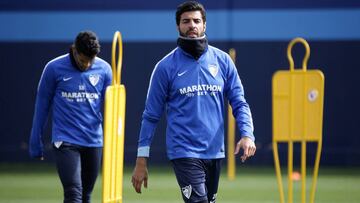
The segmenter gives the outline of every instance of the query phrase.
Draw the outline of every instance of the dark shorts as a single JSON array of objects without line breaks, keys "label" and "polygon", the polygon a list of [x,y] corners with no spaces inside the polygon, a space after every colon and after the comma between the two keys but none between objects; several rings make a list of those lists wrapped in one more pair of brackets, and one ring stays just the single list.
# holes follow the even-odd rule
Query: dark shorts
[{"label": "dark shorts", "polygon": [[181,192],[183,199],[186,203],[201,202],[206,202],[215,203],[216,199],[219,181],[221,162],[222,159],[208,159],[186,158],[182,158],[180,159],[175,159],[171,161],[173,166],[176,177],[179,185],[181,189]]}]

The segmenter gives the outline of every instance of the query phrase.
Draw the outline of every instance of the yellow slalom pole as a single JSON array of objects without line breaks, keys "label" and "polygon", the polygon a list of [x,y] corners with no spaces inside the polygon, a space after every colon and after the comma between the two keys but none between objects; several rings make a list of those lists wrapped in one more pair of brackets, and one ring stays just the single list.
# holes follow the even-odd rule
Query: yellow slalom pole
[{"label": "yellow slalom pole", "polygon": [[227,169],[228,177],[229,180],[233,180],[235,179],[236,169],[236,162],[234,153],[235,139],[235,121],[233,116],[232,115],[232,109],[230,105],[228,105],[228,137],[227,135],[228,139],[227,141],[228,145],[227,158],[228,156],[228,165]]},{"label": "yellow slalom pole", "polygon": [[301,142],[301,175],[301,202],[305,203],[306,201],[306,141],[304,140],[302,141]]},{"label": "yellow slalom pole", "polygon": [[[122,52],[123,54],[121,33],[117,31],[114,35],[112,47],[112,73],[113,71],[112,85],[107,88],[105,98],[105,110],[104,131],[103,176],[103,186],[102,203],[122,203],[123,177],[124,142],[125,130],[125,120],[126,98],[126,93],[125,86],[121,84]],[[118,59],[116,64],[116,49],[118,45]]]},{"label": "yellow slalom pole", "polygon": [[[235,179],[236,171],[236,162],[234,153],[235,141],[235,120],[232,113],[232,109],[229,103],[228,105],[228,122],[227,141],[227,147],[228,145],[227,154],[227,170],[228,178],[229,180],[233,180]],[[234,63],[235,63],[236,56],[236,52],[233,48],[229,50],[229,54]]]},{"label": "yellow slalom pole", "polygon": [[281,173],[280,164],[278,150],[278,143],[275,141],[273,141],[273,152],[275,163],[275,168],[277,179],[278,184],[279,188],[280,198],[280,203],[285,203],[284,191],[282,182],[282,178]]},{"label": "yellow slalom pole", "polygon": [[319,166],[321,153],[322,147],[322,140],[320,137],[320,141],[319,139],[318,143],[316,157],[315,163],[314,167],[313,178],[312,186],[310,196],[310,203],[314,203],[315,197],[316,186],[317,182]]}]

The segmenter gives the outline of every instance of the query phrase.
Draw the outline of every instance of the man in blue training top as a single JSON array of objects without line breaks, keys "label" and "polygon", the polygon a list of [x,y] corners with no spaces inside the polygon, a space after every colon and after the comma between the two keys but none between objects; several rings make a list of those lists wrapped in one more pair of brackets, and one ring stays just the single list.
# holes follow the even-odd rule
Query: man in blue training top
[{"label": "man in blue training top", "polygon": [[111,84],[112,78],[111,68],[109,64],[96,56],[100,51],[100,45],[96,34],[90,31],[85,31],[78,34],[71,48],[69,53],[58,57],[47,63],[43,71],[38,87],[32,128],[29,147],[30,156],[34,158],[44,159],[42,136],[46,121],[51,107],[52,107],[52,140],[54,155],[59,176],[63,186],[64,194],[64,203],[89,203],[91,195],[101,164],[103,140],[103,107],[106,88]]},{"label": "man in blue training top", "polygon": [[224,140],[224,97],[226,96],[232,107],[234,116],[242,137],[236,146],[235,154],[238,154],[242,147],[244,153],[241,157],[242,162],[254,155],[256,148],[254,143],[253,126],[250,109],[244,97],[244,91],[235,66],[228,54],[208,44],[205,33],[206,27],[206,14],[203,5],[197,2],[189,1],[178,6],[176,14],[176,20],[179,37],[177,43],[177,47],[157,63],[151,76],[139,138],[137,158],[132,178],[132,184],[137,193],[141,193],[142,184],[147,187],[148,176],[147,165],[147,157],[149,157],[150,145],[156,126],[165,108],[167,113],[167,127],[166,134],[167,154],[172,163],[177,180],[181,190],[184,202],[196,202],[207,203],[216,201],[220,171],[220,161],[225,157]]}]

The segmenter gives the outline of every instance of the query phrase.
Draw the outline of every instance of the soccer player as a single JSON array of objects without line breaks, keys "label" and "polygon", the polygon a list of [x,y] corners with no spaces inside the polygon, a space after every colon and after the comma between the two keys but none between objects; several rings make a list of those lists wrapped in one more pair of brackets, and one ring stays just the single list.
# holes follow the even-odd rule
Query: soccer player
[{"label": "soccer player", "polygon": [[241,134],[241,138],[237,144],[235,154],[239,154],[241,147],[244,152],[240,159],[244,161],[255,154],[256,147],[254,143],[252,116],[248,105],[244,97],[244,91],[235,66],[228,54],[214,47],[209,45],[205,34],[206,26],[206,14],[203,5],[197,2],[189,1],[178,6],[176,13],[176,20],[179,37],[177,41],[177,47],[157,63],[151,76],[140,132],[136,164],[132,178],[132,184],[137,193],[141,193],[142,183],[146,188],[148,179],[147,160],[149,156],[150,146],[156,125],[165,109],[167,113],[167,125],[166,136],[167,154],[172,163],[184,202],[196,202],[207,203],[216,201],[219,180],[221,160],[225,157],[224,150],[224,96],[228,99],[232,107],[234,116]]},{"label": "soccer player", "polygon": [[63,187],[64,195],[64,203],[89,203],[91,195],[101,164],[103,140],[103,107],[106,88],[111,84],[112,78],[111,68],[109,64],[96,56],[100,51],[100,46],[97,35],[90,31],[83,31],[78,34],[69,52],[52,60],[46,64],[39,82],[37,93],[34,115],[29,147],[30,156],[35,158],[44,159],[42,135],[44,127],[49,113],[50,107],[52,107],[52,140],[54,156],[56,161],[57,170]]}]

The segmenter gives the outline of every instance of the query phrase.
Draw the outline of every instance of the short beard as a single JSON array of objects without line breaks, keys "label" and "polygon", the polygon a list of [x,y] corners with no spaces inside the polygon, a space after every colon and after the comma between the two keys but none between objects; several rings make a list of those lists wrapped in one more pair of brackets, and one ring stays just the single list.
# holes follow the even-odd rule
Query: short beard
[{"label": "short beard", "polygon": [[[179,34],[181,37],[190,38],[185,34],[187,33],[184,33],[180,31],[179,30]],[[197,38],[202,37],[205,35],[205,32],[202,32],[199,37],[198,35]]]}]

